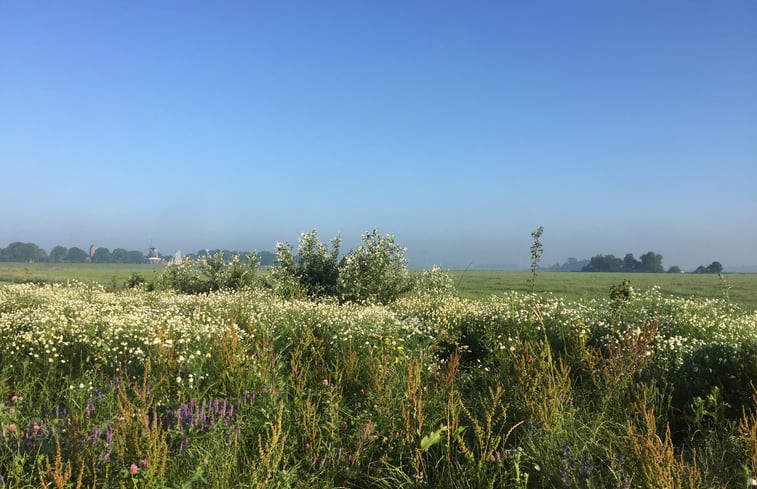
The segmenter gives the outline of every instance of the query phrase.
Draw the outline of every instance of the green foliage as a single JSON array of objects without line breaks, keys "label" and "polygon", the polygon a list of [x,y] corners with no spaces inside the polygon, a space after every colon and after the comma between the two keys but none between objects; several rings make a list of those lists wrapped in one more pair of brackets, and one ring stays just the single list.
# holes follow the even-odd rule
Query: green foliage
[{"label": "green foliage", "polygon": [[623,260],[622,271],[631,273],[641,271],[642,263],[634,258],[633,254],[627,253]]},{"label": "green foliage", "polygon": [[640,267],[639,271],[646,273],[664,273],[664,268],[662,264],[663,256],[650,251],[640,256]]},{"label": "green foliage", "polygon": [[719,274],[723,272],[723,267],[721,263],[716,260],[706,267],[702,266],[698,266],[693,273],[702,274],[704,273],[709,274]]},{"label": "green foliage", "polygon": [[83,263],[87,261],[89,257],[85,251],[77,247],[73,247],[68,249],[64,258],[63,259],[64,262],[73,263]]},{"label": "green foliage", "polygon": [[645,273],[663,273],[664,269],[662,263],[662,255],[650,251],[640,256],[639,260],[635,259],[631,253],[625,255],[623,259],[618,258],[611,254],[605,255],[597,255],[591,258],[588,264],[581,269],[585,272],[621,272],[634,273],[638,272]]},{"label": "green foliage", "polygon": [[[339,261],[340,237],[333,238],[330,248],[318,240],[317,231],[302,234],[296,256],[288,243],[277,243],[277,258],[269,280],[274,291],[282,297],[302,297],[337,296],[345,301],[386,304],[412,288],[413,282],[409,274],[403,248],[397,244],[391,235],[382,236],[375,230],[362,236],[363,244]],[[451,282],[441,275],[441,271],[432,271],[430,275],[423,274],[418,280],[421,287],[436,287],[449,288]]]},{"label": "green foliage", "polygon": [[683,356],[681,365],[672,379],[673,387],[673,407],[681,412],[691,414],[690,408],[697,398],[706,398],[716,389],[719,393],[719,400],[723,402],[723,409],[730,419],[734,419],[746,408],[752,405],[752,397],[749,388],[749,384],[757,381],[757,338],[752,340],[730,344],[715,342],[703,345]]},{"label": "green foliage", "polygon": [[146,279],[143,276],[136,272],[133,272],[129,278],[126,281],[124,285],[127,288],[134,288],[139,287],[146,283]]},{"label": "green foliage", "polygon": [[113,257],[108,248],[100,247],[95,250],[95,251],[90,260],[94,263],[109,263],[114,262]]},{"label": "green foliage", "polygon": [[[544,294],[511,293],[483,300],[466,300],[445,292],[448,281],[440,272],[429,272],[431,285],[384,306],[302,299],[285,300],[262,288],[225,289],[198,296],[134,288],[110,293],[95,285],[6,285],[0,288],[0,472],[3,488],[48,487],[359,487],[520,488],[743,487],[757,475],[757,399],[750,383],[757,375],[757,316],[720,301],[675,298],[652,291],[622,294],[628,286],[618,285],[623,314],[613,321],[606,285],[603,299],[575,302]],[[213,256],[187,270],[206,279],[229,283],[224,258]]]},{"label": "green foliage", "polygon": [[48,256],[46,252],[33,243],[14,242],[9,244],[7,248],[0,248],[0,262],[43,262],[48,260]]},{"label": "green foliage", "polygon": [[286,243],[277,243],[276,261],[272,273],[272,281],[275,289],[280,295],[289,296],[296,296],[302,293],[309,296],[338,295],[338,283],[339,248],[341,241],[338,236],[333,239],[331,245],[331,251],[326,244],[319,242],[316,229],[301,235],[297,255],[295,256],[290,245]]},{"label": "green foliage", "polygon": [[585,272],[619,272],[623,270],[623,260],[620,259],[611,254],[606,255],[597,255],[591,258],[589,263],[581,270]]},{"label": "green foliage", "polygon": [[396,243],[394,237],[390,235],[381,235],[375,228],[372,232],[364,234],[362,238],[363,243],[344,258],[339,267],[338,285],[342,298],[352,302],[387,304],[411,289],[412,283],[408,270],[405,255],[405,248]]},{"label": "green foliage", "polygon": [[531,255],[531,266],[530,268],[531,276],[528,283],[530,291],[534,291],[536,276],[543,251],[543,247],[540,240],[543,232],[543,227],[539,226],[535,231],[531,233],[533,241],[530,251]]},{"label": "green foliage", "polygon": [[173,290],[184,293],[192,294],[205,293],[228,288],[233,290],[256,286],[257,282],[257,262],[254,255],[248,256],[247,263],[243,263],[236,255],[229,263],[225,261],[221,252],[214,254],[208,254],[196,260],[186,259],[179,263],[169,265],[157,276],[154,287],[161,290]]},{"label": "green foliage", "polygon": [[49,259],[51,262],[58,263],[63,262],[67,252],[67,249],[64,247],[59,245],[52,248],[49,255]]},{"label": "green foliage", "polygon": [[633,289],[630,280],[624,279],[620,284],[616,284],[610,287],[610,291],[609,296],[612,302],[623,302],[627,301],[631,298],[633,294]]},{"label": "green foliage", "polygon": [[413,290],[418,293],[434,294],[435,295],[450,295],[455,293],[455,285],[451,275],[435,265],[430,269],[422,271],[413,276],[414,281]]}]

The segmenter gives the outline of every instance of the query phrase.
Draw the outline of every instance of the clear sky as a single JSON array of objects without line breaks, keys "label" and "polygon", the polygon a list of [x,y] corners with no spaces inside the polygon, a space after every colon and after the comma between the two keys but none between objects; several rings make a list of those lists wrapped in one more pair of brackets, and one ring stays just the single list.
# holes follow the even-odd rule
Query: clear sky
[{"label": "clear sky", "polygon": [[344,252],[357,245],[361,234],[375,227],[407,246],[411,266],[528,265],[532,230],[544,225],[544,265],[600,254],[661,252],[665,264],[691,268],[717,260],[728,266],[757,263],[757,1],[438,1],[63,1],[0,0],[0,248],[14,241],[32,241],[48,250],[54,245],[146,249],[151,243],[165,253],[212,248],[272,250],[277,240],[296,244],[299,233],[315,228],[325,242],[340,233]]}]

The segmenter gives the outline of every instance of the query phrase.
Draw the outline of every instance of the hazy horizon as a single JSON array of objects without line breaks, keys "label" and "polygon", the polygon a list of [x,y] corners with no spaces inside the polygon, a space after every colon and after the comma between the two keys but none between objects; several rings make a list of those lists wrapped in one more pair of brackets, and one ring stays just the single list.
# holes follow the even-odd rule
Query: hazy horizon
[{"label": "hazy horizon", "polygon": [[340,234],[345,252],[358,245],[361,234],[374,228],[397,237],[413,267],[509,264],[528,267],[532,230],[544,226],[542,266],[602,254],[660,252],[666,269],[675,264],[686,270],[718,260],[726,267],[757,265],[757,2],[749,0],[610,3],[600,1],[525,3],[382,2],[375,4],[336,2],[249,3],[245,2],[0,2],[0,248],[14,241],[33,242],[49,251],[54,245],[145,250],[152,244],[164,253],[217,249],[273,251],[277,240],[296,244],[301,232],[317,229],[322,242]]}]

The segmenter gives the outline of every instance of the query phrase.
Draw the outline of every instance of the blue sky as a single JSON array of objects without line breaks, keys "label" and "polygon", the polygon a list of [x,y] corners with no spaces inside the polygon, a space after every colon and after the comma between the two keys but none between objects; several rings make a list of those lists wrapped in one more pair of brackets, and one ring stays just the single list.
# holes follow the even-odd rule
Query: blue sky
[{"label": "blue sky", "polygon": [[340,233],[346,252],[371,228],[396,235],[414,266],[528,265],[531,230],[544,225],[544,264],[608,253],[662,253],[665,264],[692,268],[718,259],[727,266],[757,263],[757,1],[742,1],[342,2],[40,1],[0,0],[0,247],[14,241],[32,241],[49,250],[53,245],[145,249],[152,243],[165,253],[212,248],[272,250],[277,240],[295,244],[301,232],[316,228],[324,241]]}]

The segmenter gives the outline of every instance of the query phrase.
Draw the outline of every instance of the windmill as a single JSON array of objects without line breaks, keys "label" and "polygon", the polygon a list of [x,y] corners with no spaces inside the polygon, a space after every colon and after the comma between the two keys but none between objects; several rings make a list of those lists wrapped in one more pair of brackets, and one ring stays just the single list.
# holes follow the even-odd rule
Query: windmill
[{"label": "windmill", "polygon": [[152,242],[151,240],[147,259],[150,264],[159,264],[161,260],[157,248],[156,248],[152,246]]}]

